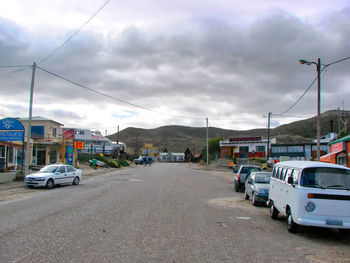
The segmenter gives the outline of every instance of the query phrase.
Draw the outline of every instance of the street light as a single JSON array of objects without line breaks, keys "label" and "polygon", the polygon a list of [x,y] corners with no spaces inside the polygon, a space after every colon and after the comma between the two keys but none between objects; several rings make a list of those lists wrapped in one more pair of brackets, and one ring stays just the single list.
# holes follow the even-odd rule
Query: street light
[{"label": "street light", "polygon": [[303,64],[309,65],[314,64],[316,65],[317,73],[318,86],[317,97],[317,160],[320,161],[320,143],[321,123],[320,118],[321,98],[321,60],[322,59],[318,58],[318,62],[308,61],[304,59],[299,60],[300,63]]}]

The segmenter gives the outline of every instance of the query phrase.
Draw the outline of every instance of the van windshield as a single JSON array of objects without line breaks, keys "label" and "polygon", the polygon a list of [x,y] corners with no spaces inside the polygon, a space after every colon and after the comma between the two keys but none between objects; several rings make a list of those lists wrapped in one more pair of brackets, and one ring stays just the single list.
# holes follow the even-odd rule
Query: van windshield
[{"label": "van windshield", "polygon": [[306,187],[320,188],[324,189],[328,188],[329,189],[350,190],[350,171],[345,169],[337,168],[329,168],[319,167],[317,168],[305,168],[302,173],[301,178],[300,185]]}]

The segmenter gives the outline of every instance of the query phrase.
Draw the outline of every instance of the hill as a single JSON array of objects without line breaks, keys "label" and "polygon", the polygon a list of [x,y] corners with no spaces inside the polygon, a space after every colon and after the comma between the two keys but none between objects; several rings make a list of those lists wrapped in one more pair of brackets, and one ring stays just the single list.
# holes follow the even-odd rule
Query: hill
[{"label": "hill", "polygon": [[[127,144],[127,147],[132,149],[139,148],[145,143],[151,143],[155,146],[159,147],[161,151],[165,148],[173,152],[184,152],[188,146],[193,153],[197,153],[201,152],[206,142],[206,127],[190,127],[173,125],[171,126],[164,126],[153,129],[145,129],[130,127],[119,132],[119,140]],[[302,120],[279,126],[270,130],[271,137],[277,138],[277,143],[304,142],[309,142],[314,140],[316,136],[316,116],[308,119]],[[209,138],[221,137],[225,138],[243,136],[256,136],[267,137],[267,128],[246,130],[230,130],[213,127],[209,127]],[[339,112],[336,110],[321,113],[321,136],[332,131],[338,132]],[[347,131],[350,131],[350,111],[343,111],[340,119],[343,127],[347,124]],[[117,134],[113,134],[107,137],[113,141],[117,141]]]}]

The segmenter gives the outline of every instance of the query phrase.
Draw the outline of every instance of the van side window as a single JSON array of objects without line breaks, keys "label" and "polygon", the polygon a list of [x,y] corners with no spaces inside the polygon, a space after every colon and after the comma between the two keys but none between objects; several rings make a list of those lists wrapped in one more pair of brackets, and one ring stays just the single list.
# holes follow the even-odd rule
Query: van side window
[{"label": "van side window", "polygon": [[278,179],[279,179],[279,176],[281,169],[282,168],[278,167],[275,178]]},{"label": "van side window", "polygon": [[284,177],[285,171],[287,169],[284,168],[280,170],[279,179],[282,180],[283,180],[283,175]]},{"label": "van side window", "polygon": [[276,176],[277,167],[274,167],[272,174],[272,177],[275,178]]},{"label": "van side window", "polygon": [[296,169],[294,169],[292,174],[293,178],[294,184],[298,184],[299,179],[300,171]]},{"label": "van side window", "polygon": [[290,177],[292,175],[293,169],[289,169],[291,168],[287,169],[286,174],[285,172],[284,179],[283,180],[287,182],[289,176]]}]

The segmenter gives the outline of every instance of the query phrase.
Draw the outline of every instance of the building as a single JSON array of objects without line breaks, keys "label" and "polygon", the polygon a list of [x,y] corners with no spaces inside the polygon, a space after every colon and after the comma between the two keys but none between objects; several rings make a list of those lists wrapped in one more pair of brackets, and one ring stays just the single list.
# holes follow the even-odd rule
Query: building
[{"label": "building", "polygon": [[158,159],[159,149],[159,147],[152,146],[154,145],[150,143],[145,143],[143,147],[140,149],[141,153],[141,155],[148,156],[155,160]]},{"label": "building", "polygon": [[350,135],[344,137],[329,143],[328,145],[329,147],[329,153],[325,155],[321,156],[320,160],[323,162],[328,162],[330,163],[342,165],[350,168]]},{"label": "building", "polygon": [[[268,140],[264,138],[260,137],[237,137],[235,138],[230,138],[224,141],[220,141],[220,152],[221,158],[244,158],[242,159],[251,158],[266,158],[267,154],[267,144]],[[269,141],[269,148],[271,148],[271,143],[275,143],[276,139],[274,138]]]},{"label": "building", "polygon": [[[35,116],[37,117],[32,117],[31,128],[31,136],[32,142],[31,149],[30,164],[35,165],[45,165],[53,163],[57,163],[62,162],[62,146],[63,148],[62,139],[62,130],[63,124],[40,116]],[[28,135],[28,118],[23,118],[19,120],[25,128],[25,141],[27,141]]]},{"label": "building", "polygon": [[[271,152],[269,162],[274,163],[279,161],[296,160],[312,160],[317,158],[317,144],[312,142],[307,142],[305,143],[296,143],[274,144],[271,145]],[[328,149],[327,142],[321,142],[320,145],[320,151],[321,155],[327,153]]]},{"label": "building", "polygon": [[185,154],[183,153],[177,153],[165,152],[161,152],[159,155],[159,162],[184,162],[185,158]]}]

